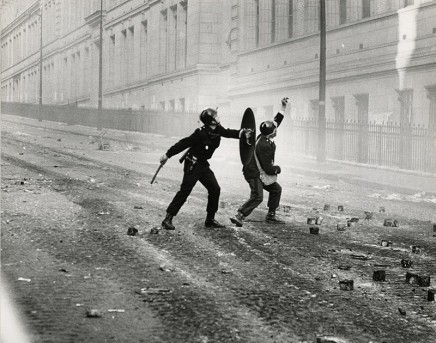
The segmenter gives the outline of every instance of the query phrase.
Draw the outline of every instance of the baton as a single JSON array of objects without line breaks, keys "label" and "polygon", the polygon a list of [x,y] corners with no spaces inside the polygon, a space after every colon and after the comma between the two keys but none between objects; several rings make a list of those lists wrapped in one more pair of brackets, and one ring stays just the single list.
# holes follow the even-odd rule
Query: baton
[{"label": "baton", "polygon": [[152,185],[155,180],[157,175],[162,167],[163,167],[164,163],[161,163],[158,168],[153,177],[150,183],[151,183]]}]

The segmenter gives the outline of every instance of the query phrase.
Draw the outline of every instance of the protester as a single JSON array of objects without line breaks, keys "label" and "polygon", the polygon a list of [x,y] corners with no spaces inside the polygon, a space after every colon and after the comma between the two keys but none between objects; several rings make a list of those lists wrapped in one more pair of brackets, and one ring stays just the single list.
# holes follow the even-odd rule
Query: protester
[{"label": "protester", "polygon": [[252,213],[253,210],[263,202],[263,190],[269,191],[269,196],[267,205],[269,209],[266,218],[266,222],[274,224],[280,224],[285,223],[276,217],[276,210],[279,206],[282,189],[276,180],[281,171],[280,166],[274,164],[276,147],[274,140],[277,134],[277,129],[283,120],[288,98],[281,99],[281,109],[276,115],[273,121],[265,121],[260,124],[260,134],[257,138],[252,159],[243,167],[243,175],[250,187],[251,192],[249,200],[244,203],[238,210],[235,216],[230,218],[231,222],[239,227],[243,226],[243,220]]}]

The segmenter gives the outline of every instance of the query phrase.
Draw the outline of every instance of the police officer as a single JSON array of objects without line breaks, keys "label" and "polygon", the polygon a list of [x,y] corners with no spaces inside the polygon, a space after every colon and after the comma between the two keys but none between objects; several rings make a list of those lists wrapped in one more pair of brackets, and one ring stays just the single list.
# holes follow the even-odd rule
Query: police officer
[{"label": "police officer", "polygon": [[[274,142],[277,133],[277,129],[283,120],[288,98],[283,98],[281,102],[281,109],[275,116],[273,121],[265,121],[260,124],[260,134],[257,138],[253,156],[249,162],[243,168],[243,175],[250,187],[251,192],[249,200],[247,201],[239,208],[237,213],[234,217],[230,218],[231,222],[239,227],[243,226],[243,221],[256,207],[262,203],[263,199],[263,190],[269,191],[269,196],[267,205],[269,209],[265,219],[267,223],[278,224],[285,223],[276,217],[276,210],[279,206],[282,188],[276,181],[266,183],[266,177],[272,178],[281,173],[281,167],[274,164],[276,146]],[[262,181],[262,174],[266,176]],[[259,168],[263,169],[261,174]]]},{"label": "police officer", "polygon": [[226,227],[215,220],[215,214],[218,208],[220,193],[220,187],[212,170],[210,169],[208,161],[220,144],[221,137],[238,139],[245,130],[226,129],[221,126],[217,111],[211,108],[207,108],[200,113],[200,120],[204,125],[200,128],[196,129],[192,135],[182,139],[171,147],[160,159],[161,164],[165,164],[168,159],[188,148],[187,154],[184,158],[184,175],[180,189],[176,194],[172,201],[168,206],[166,216],[162,223],[162,227],[168,230],[174,230],[175,228],[172,222],[173,217],[176,216],[180,209],[183,205],[197,182],[198,180],[208,191],[207,214],[205,222],[205,226],[211,228],[221,228]]}]

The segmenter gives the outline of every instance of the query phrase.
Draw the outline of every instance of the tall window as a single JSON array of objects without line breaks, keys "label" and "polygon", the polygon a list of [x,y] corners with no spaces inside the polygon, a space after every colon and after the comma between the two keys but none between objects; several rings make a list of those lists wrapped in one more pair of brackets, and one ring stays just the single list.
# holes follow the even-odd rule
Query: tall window
[{"label": "tall window", "polygon": [[362,0],[362,18],[366,18],[370,17],[371,12],[370,3],[371,0]]},{"label": "tall window", "polygon": [[288,6],[288,38],[294,37],[293,36],[293,31],[294,15],[293,0],[289,0]]},{"label": "tall window", "polygon": [[145,78],[147,75],[147,50],[148,30],[148,25],[147,21],[143,21],[141,26],[140,41],[140,73],[142,78]]},{"label": "tall window", "polygon": [[178,48],[178,67],[186,67],[187,63],[187,1],[180,2],[179,11],[179,23],[180,23],[179,27],[180,33],[179,31]]},{"label": "tall window", "polygon": [[167,60],[167,31],[168,17],[167,10],[163,10],[165,11],[161,11],[160,22],[160,36],[159,45],[160,43],[159,52],[159,72],[166,72]]},{"label": "tall window", "polygon": [[110,37],[109,54],[109,63],[108,74],[106,75],[110,75],[109,78],[109,82],[112,88],[115,84],[114,80],[115,82],[114,72],[113,72],[115,68],[115,44],[116,40],[115,35],[111,35]]},{"label": "tall window", "polygon": [[133,71],[135,64],[135,58],[136,54],[135,50],[134,37],[135,32],[134,31],[134,26],[131,26],[128,30],[128,35],[127,40],[128,48],[127,53],[128,55],[126,59],[127,65],[127,83],[133,82],[134,78]]},{"label": "tall window", "polygon": [[170,7],[169,11],[168,26],[168,65],[167,70],[176,70],[177,50],[178,33],[177,16],[177,5]]},{"label": "tall window", "polygon": [[257,48],[259,46],[260,34],[260,11],[259,0],[255,0],[255,44]]},{"label": "tall window", "polygon": [[129,57],[125,55],[129,54],[128,53],[127,48],[128,48],[127,43],[127,30],[125,29],[121,31],[121,36],[120,63],[120,69],[121,75],[120,73],[121,84],[125,83],[127,79],[127,66],[126,59]]},{"label": "tall window", "polygon": [[274,43],[276,39],[276,0],[270,0],[272,1],[271,6],[271,42]]},{"label": "tall window", "polygon": [[346,0],[340,0],[339,7],[340,5],[340,24],[345,24],[347,21],[347,7]]}]

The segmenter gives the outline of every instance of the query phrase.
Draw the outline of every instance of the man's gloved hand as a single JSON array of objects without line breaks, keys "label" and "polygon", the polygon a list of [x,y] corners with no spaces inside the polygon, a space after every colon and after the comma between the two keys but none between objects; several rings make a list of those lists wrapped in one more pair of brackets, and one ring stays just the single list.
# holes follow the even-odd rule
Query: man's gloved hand
[{"label": "man's gloved hand", "polygon": [[281,101],[282,106],[282,110],[285,110],[286,107],[289,100],[289,99],[288,97],[284,97]]},{"label": "man's gloved hand", "polygon": [[250,145],[252,144],[249,141],[251,136],[254,131],[251,129],[243,128],[242,130],[241,128],[240,135],[238,136],[242,137],[242,135],[244,135],[246,139],[247,144]]},{"label": "man's gloved hand", "polygon": [[276,166],[276,174],[280,174],[281,173],[281,169],[280,166]]},{"label": "man's gloved hand", "polygon": [[165,154],[161,156],[160,159],[160,163],[163,165],[166,163],[169,158],[167,158],[169,157]]}]

